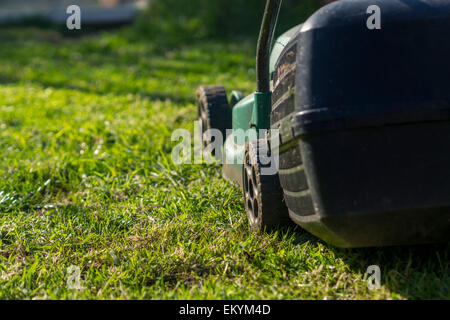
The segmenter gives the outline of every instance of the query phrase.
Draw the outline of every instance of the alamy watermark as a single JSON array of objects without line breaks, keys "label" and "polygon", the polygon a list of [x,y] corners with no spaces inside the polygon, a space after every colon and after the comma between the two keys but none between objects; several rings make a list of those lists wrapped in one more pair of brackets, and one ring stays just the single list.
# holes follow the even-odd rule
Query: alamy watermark
[{"label": "alamy watermark", "polygon": [[71,5],[67,7],[66,13],[69,15],[66,21],[66,25],[69,30],[80,30],[81,28],[81,8],[77,5]]},{"label": "alamy watermark", "polygon": [[[171,140],[178,143],[172,150],[171,156],[174,163],[179,164],[200,164],[205,163],[210,164],[214,163],[225,164],[244,164],[244,157],[246,141],[252,141],[260,138],[268,142],[270,148],[259,148],[257,157],[253,157],[249,159],[251,165],[257,160],[262,165],[261,170],[261,175],[273,175],[278,172],[279,160],[279,154],[278,150],[280,141],[278,129],[262,129],[258,132],[255,130],[231,129],[226,129],[226,135],[225,137],[219,129],[210,129],[203,131],[201,121],[194,121],[194,135],[192,136],[191,131],[184,129],[177,129],[172,133]],[[223,149],[227,150],[224,155]]]},{"label": "alamy watermark", "polygon": [[376,5],[372,5],[367,8],[366,13],[371,15],[370,16],[367,20],[366,25],[369,30],[377,30],[381,29],[381,8]]},{"label": "alamy watermark", "polygon": [[372,265],[367,268],[366,274],[368,275],[367,282],[367,288],[370,290],[376,290],[381,288],[381,270],[379,266],[377,265]]},{"label": "alamy watermark", "polygon": [[67,268],[67,285],[68,289],[73,290],[82,290],[83,288],[81,285],[81,271],[79,267],[74,265],[71,265],[71,266]]}]

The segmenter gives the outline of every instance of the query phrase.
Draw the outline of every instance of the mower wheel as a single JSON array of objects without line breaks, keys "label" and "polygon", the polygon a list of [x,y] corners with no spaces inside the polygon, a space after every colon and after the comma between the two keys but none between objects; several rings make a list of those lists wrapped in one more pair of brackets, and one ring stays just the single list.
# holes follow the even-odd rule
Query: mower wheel
[{"label": "mower wheel", "polygon": [[228,103],[225,87],[218,85],[213,85],[211,86],[203,86],[197,89],[197,100],[198,116],[202,126],[202,148],[203,152],[207,146],[211,143],[211,139],[205,138],[203,135],[208,129],[217,129],[221,132],[224,142],[226,138],[226,130],[232,128],[232,110]]},{"label": "mower wheel", "polygon": [[278,174],[270,175],[262,175],[262,169],[270,167],[273,157],[269,152],[266,140],[262,139],[247,142],[245,152],[245,159],[243,171],[243,183],[242,183],[245,202],[245,208],[249,223],[254,230],[258,231],[268,229],[272,229],[278,226],[285,226],[291,224],[288,211],[283,198],[283,191],[280,185]]}]

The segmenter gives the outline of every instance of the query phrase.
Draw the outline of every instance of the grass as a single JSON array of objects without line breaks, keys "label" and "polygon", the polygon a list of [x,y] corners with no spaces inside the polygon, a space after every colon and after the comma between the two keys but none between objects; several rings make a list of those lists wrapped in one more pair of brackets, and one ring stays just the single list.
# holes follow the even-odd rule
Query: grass
[{"label": "grass", "polygon": [[[131,29],[72,38],[65,37],[55,31],[30,28],[11,28],[0,31],[0,154],[0,299],[7,299],[368,299],[421,299],[450,298],[449,245],[372,249],[338,249],[320,241],[300,229],[255,234],[248,228],[239,189],[222,179],[219,166],[175,165],[170,159],[172,130],[179,128],[192,129],[195,118],[194,91],[199,84],[223,83],[229,89],[239,89],[249,94],[254,88],[254,44],[246,41],[193,43],[169,48],[144,40],[128,40]],[[364,280],[366,268],[375,264],[382,268],[382,288],[369,292]],[[81,289],[71,289],[68,285],[70,266],[80,267]]]}]

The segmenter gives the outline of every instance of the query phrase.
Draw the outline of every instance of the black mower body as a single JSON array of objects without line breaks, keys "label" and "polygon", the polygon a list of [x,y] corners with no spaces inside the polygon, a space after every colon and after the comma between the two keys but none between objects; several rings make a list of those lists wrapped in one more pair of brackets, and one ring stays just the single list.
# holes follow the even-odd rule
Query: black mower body
[{"label": "black mower body", "polygon": [[[449,241],[450,237],[450,0],[340,0],[324,7],[309,18],[285,48],[275,66],[272,97],[271,128],[280,129],[279,175],[285,201],[291,218],[305,229],[330,243],[343,247],[379,246]],[[368,29],[367,21],[371,15],[367,8],[374,5],[379,7],[381,20],[380,29]]]}]

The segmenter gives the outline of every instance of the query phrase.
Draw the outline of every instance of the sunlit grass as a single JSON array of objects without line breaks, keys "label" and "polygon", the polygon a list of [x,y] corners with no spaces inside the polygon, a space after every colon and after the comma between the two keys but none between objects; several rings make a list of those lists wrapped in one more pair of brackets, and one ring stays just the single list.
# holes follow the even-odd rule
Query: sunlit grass
[{"label": "sunlit grass", "polygon": [[[254,89],[254,43],[212,41],[168,48],[145,40],[131,42],[126,34],[134,30],[91,35],[77,39],[63,37],[52,30],[28,29],[0,30],[0,150],[2,157],[0,170],[0,298],[165,298],[293,299],[450,298],[449,245],[379,249],[343,250],[325,244],[299,229],[255,234],[248,228],[239,190],[222,179],[219,166],[177,165],[170,160],[172,130],[181,127],[191,129],[195,119],[194,90],[200,84],[222,83],[229,89],[239,89],[249,94]],[[369,291],[364,280],[365,269],[375,263],[382,269],[382,289]],[[81,268],[81,290],[67,287],[67,270],[72,264]]]}]

